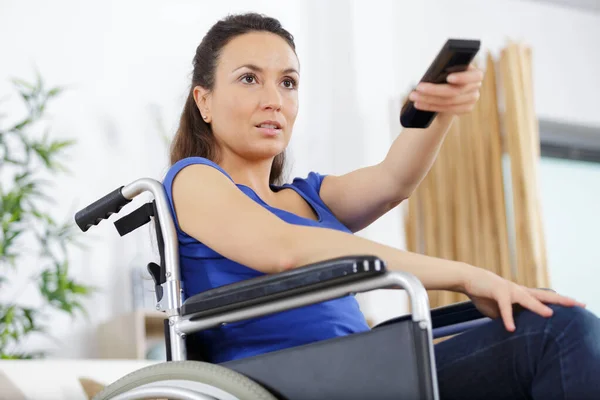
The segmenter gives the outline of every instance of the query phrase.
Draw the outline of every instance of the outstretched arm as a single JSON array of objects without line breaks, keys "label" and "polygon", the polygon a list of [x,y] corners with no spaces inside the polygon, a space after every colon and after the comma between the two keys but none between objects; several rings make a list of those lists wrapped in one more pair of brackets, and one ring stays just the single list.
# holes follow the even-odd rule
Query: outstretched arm
[{"label": "outstretched arm", "polygon": [[390,268],[412,274],[429,290],[448,290],[463,293],[471,297],[480,311],[491,318],[502,317],[508,330],[514,331],[511,304],[517,303],[546,317],[549,310],[540,301],[570,306],[582,304],[554,293],[524,288],[483,269],[459,262],[441,259],[403,251],[342,231],[286,223],[241,192],[232,181],[214,168],[204,165],[192,165],[181,170],[173,183],[173,198],[177,219],[182,230],[223,256],[264,273],[275,273],[342,256],[368,254],[377,256],[386,262]]},{"label": "outstretched arm", "polygon": [[435,160],[447,133],[456,115],[471,111],[479,97],[479,91],[484,73],[472,66],[467,71],[449,75],[447,84],[419,84],[416,91],[409,94],[417,109],[439,112],[438,116],[427,129],[406,129],[396,138],[384,160],[376,165],[356,170],[342,176],[328,176],[324,179],[321,187],[320,196],[340,221],[353,231],[359,231],[367,226],[410,196],[427,174]]}]

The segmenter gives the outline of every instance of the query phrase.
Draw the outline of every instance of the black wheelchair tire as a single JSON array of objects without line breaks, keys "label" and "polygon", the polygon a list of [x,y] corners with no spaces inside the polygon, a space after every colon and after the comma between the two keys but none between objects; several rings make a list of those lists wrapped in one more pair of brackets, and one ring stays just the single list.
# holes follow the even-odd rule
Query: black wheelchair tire
[{"label": "black wheelchair tire", "polygon": [[145,367],[126,375],[105,388],[95,396],[93,400],[107,400],[124,393],[147,384],[163,381],[183,380],[210,385],[242,400],[278,400],[271,393],[258,383],[237,372],[219,365],[196,361],[170,361]]}]

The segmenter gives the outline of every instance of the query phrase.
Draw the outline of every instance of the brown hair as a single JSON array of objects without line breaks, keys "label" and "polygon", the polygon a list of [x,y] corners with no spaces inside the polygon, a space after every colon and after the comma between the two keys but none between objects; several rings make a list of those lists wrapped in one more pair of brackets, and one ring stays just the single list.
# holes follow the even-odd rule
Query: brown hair
[{"label": "brown hair", "polygon": [[[245,13],[247,14],[231,15],[217,22],[207,33],[197,48],[193,63],[193,70],[191,86],[180,120],[179,126],[171,145],[170,154],[171,165],[186,157],[199,156],[218,163],[219,154],[217,144],[210,125],[203,120],[195,102],[193,91],[194,87],[199,86],[209,90],[214,88],[216,68],[221,49],[230,41],[237,36],[250,32],[257,31],[269,32],[278,35],[286,41],[294,51],[296,51],[293,36],[283,28],[280,22],[276,19],[255,13]],[[276,156],[273,162],[269,179],[270,184],[281,184],[285,163],[285,151]]]}]

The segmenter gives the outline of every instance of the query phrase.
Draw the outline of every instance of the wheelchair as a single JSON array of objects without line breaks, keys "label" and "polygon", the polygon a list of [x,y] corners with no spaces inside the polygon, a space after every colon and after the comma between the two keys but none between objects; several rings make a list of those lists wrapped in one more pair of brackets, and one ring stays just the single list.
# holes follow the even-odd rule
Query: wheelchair
[{"label": "wheelchair", "polygon": [[[149,192],[152,199],[113,223],[122,236],[148,223],[154,223],[161,264],[149,263],[148,269],[156,285],[156,309],[165,313],[166,361],[137,370],[106,387],[95,399],[127,400],[165,398],[181,400],[250,400],[393,399],[439,399],[433,340],[461,333],[490,321],[468,301],[430,310],[428,295],[422,283],[412,274],[388,270],[383,260],[368,255],[337,258],[276,274],[267,275],[220,287],[184,299],[180,278],[177,234],[163,184],[151,178],[141,178],[118,188],[75,214],[75,222],[83,232],[115,214],[138,195]],[[367,331],[217,364],[208,362],[202,356],[202,344],[193,338],[193,333],[232,323],[372,290],[392,288],[402,289],[407,292],[411,309],[409,314],[384,322]]]}]

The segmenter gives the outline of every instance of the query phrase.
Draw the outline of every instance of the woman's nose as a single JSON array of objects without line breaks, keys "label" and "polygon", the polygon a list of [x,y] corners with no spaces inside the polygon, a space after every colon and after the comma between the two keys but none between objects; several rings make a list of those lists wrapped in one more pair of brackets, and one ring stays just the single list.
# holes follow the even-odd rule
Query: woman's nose
[{"label": "woman's nose", "polygon": [[277,85],[273,84],[268,84],[264,86],[263,95],[262,107],[265,109],[271,109],[275,110],[280,111],[282,107],[282,98],[281,94]]}]

